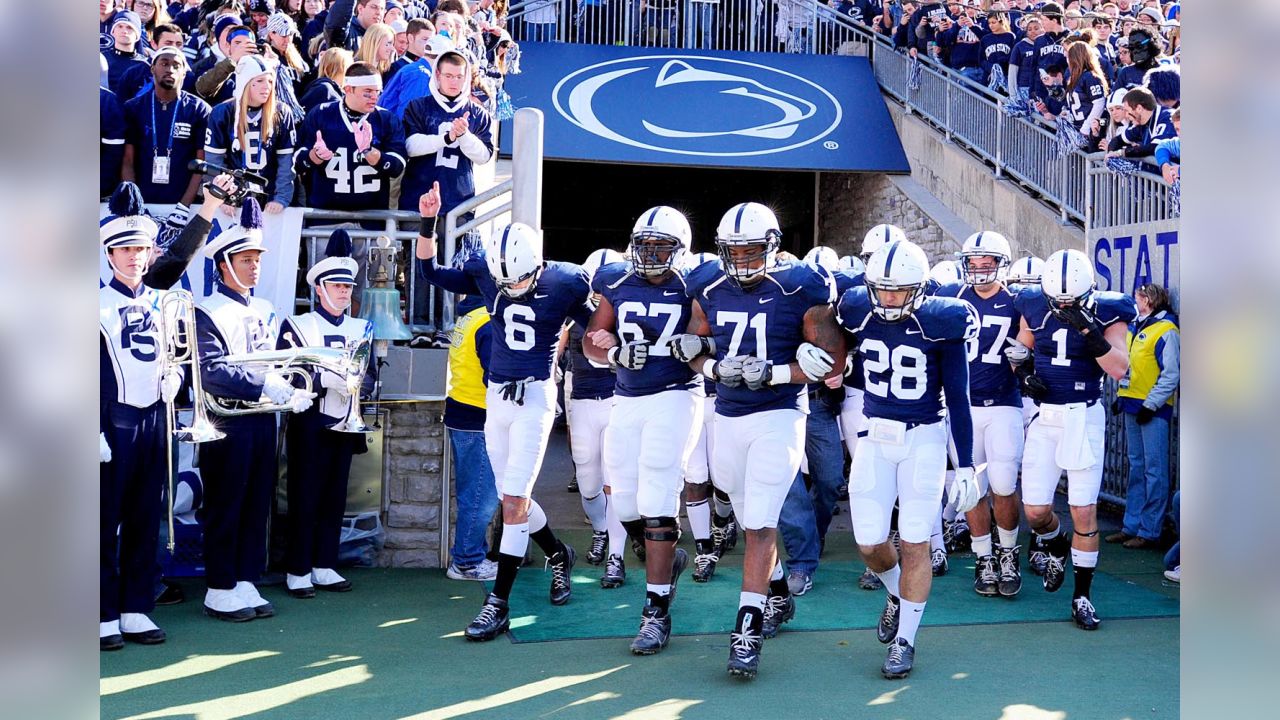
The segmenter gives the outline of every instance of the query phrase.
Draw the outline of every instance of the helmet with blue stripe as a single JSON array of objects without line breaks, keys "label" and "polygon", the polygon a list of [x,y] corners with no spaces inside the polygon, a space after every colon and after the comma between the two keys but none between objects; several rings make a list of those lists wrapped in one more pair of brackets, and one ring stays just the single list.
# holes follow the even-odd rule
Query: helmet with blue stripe
[{"label": "helmet with blue stripe", "polygon": [[741,285],[751,285],[763,279],[769,268],[776,263],[781,237],[780,226],[772,210],[760,203],[749,202],[736,205],[723,215],[716,232],[716,244],[727,276]]},{"label": "helmet with blue stripe", "polygon": [[874,252],[887,245],[897,241],[906,241],[907,237],[902,229],[892,224],[878,224],[866,233],[859,254],[864,263],[868,263],[870,258]]},{"label": "helmet with blue stripe", "polygon": [[[960,255],[960,269],[965,283],[972,285],[987,285],[998,281],[1007,267],[1011,264],[1011,251],[1009,241],[999,233],[988,231],[980,231],[969,236],[964,243]],[[978,257],[996,257],[996,266],[992,268],[971,268],[970,259]]]},{"label": "helmet with blue stripe", "polygon": [[501,293],[512,300],[520,300],[530,295],[537,283],[538,276],[543,266],[543,242],[540,232],[523,223],[514,222],[486,240],[485,259],[491,276]]},{"label": "helmet with blue stripe", "polygon": [[[873,314],[888,322],[898,322],[906,319],[921,306],[926,298],[925,287],[929,276],[930,268],[926,254],[920,247],[909,241],[901,240],[883,246],[874,252],[868,262],[864,281],[868,288]],[[900,302],[891,302],[882,293],[905,293]]]},{"label": "helmet with blue stripe", "polygon": [[692,232],[688,221],[682,213],[668,206],[658,206],[645,211],[636,221],[630,239],[631,260],[637,273],[650,277],[658,277],[682,264],[681,258],[690,248]]}]

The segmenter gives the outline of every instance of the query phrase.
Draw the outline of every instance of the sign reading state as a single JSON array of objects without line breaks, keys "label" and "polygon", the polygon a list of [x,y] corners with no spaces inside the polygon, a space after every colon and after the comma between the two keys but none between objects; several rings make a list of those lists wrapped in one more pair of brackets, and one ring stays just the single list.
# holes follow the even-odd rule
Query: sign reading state
[{"label": "sign reading state", "polygon": [[[523,43],[520,74],[508,76],[506,86],[515,107],[538,107],[546,118],[545,155],[552,159],[654,164],[773,169],[909,173],[910,168],[867,60],[859,57],[697,51],[547,43]],[[510,154],[512,129],[508,121],[501,131],[502,152]]]}]

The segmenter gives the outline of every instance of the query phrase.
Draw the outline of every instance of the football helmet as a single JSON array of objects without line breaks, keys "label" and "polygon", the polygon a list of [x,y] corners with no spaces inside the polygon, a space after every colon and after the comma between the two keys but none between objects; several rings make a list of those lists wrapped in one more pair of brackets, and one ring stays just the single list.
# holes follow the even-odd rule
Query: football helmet
[{"label": "football helmet", "polygon": [[868,231],[864,237],[861,250],[859,255],[865,264],[869,263],[869,259],[874,252],[895,241],[907,241],[906,235],[902,229],[892,224],[879,224]]},{"label": "football helmet", "polygon": [[933,266],[930,272],[930,277],[939,284],[944,285],[957,283],[961,281],[961,272],[960,268],[956,262],[952,260],[941,260]]},{"label": "football helmet", "polygon": [[[716,235],[717,248],[727,275],[740,285],[750,285],[763,279],[769,268],[775,265],[781,238],[780,226],[773,212],[761,203],[748,202],[736,205],[723,216],[717,228]],[[745,255],[733,256],[733,248],[750,248],[754,251]]]},{"label": "football helmet", "polygon": [[[980,231],[973,234],[964,242],[959,257],[959,266],[964,283],[971,285],[985,285],[997,282],[1012,261],[1009,241],[999,233],[988,231]],[[998,265],[993,269],[973,270],[969,264],[969,257],[995,257]]]},{"label": "football helmet", "polygon": [[816,246],[808,251],[803,258],[803,262],[808,264],[828,270],[836,270],[839,265],[839,257],[833,249],[825,246]]},{"label": "football helmet", "polygon": [[1006,275],[1006,280],[1011,289],[1017,289],[1021,287],[1039,285],[1045,262],[1036,256],[1027,256],[1014,261],[1010,266]]},{"label": "football helmet", "polygon": [[589,278],[593,278],[596,271],[604,265],[619,262],[624,262],[625,259],[621,252],[606,248],[602,248],[592,252],[581,265],[587,273]]},{"label": "football helmet", "polygon": [[670,270],[681,267],[683,254],[689,250],[691,239],[690,225],[683,214],[671,207],[657,206],[646,211],[636,220],[631,236],[630,253],[633,266],[638,274],[650,277],[657,277]]},{"label": "football helmet", "polygon": [[1095,287],[1095,281],[1092,265],[1087,256],[1079,250],[1069,249],[1055,252],[1046,259],[1040,283],[1043,292],[1051,307],[1056,310],[1075,305],[1082,307],[1086,306]]},{"label": "football helmet", "polygon": [[[874,315],[888,322],[898,322],[904,320],[923,304],[926,298],[925,285],[929,277],[929,264],[924,251],[912,242],[903,240],[892,242],[875,251],[867,263],[865,279]],[[887,305],[880,296],[880,292],[893,292],[904,291],[908,294],[899,305]]]},{"label": "football helmet", "polygon": [[856,274],[865,272],[865,263],[861,258],[855,255],[847,255],[840,258],[837,268],[844,271]]},{"label": "football helmet", "polygon": [[516,222],[506,226],[501,232],[487,238],[485,250],[486,261],[490,274],[501,293],[512,300],[521,300],[531,294],[543,265],[543,244],[541,234],[528,225]]},{"label": "football helmet", "polygon": [[708,262],[719,262],[720,258],[716,253],[706,252],[690,253],[685,255],[684,260],[684,267],[688,270],[692,270]]}]

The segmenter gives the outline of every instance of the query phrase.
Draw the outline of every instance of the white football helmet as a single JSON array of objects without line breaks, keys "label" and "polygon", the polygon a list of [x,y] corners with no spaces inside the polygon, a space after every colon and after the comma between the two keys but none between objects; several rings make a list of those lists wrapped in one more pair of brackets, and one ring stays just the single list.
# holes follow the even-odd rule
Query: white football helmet
[{"label": "white football helmet", "polygon": [[[530,295],[537,282],[537,277],[543,266],[543,244],[541,234],[527,225],[517,222],[507,226],[500,232],[486,239],[485,256],[490,274],[501,293],[513,300],[518,300]],[[516,287],[527,280],[531,281],[521,287]]]},{"label": "white football helmet", "polygon": [[[1010,245],[1007,239],[999,233],[988,231],[980,231],[967,238],[962,247],[959,264],[964,282],[970,285],[987,285],[998,281],[1012,260]],[[994,269],[971,270],[968,259],[975,257],[995,257],[997,264]]]},{"label": "white football helmet", "polygon": [[808,251],[803,258],[804,263],[830,270],[836,270],[839,265],[839,257],[833,249],[825,246],[816,246]]},{"label": "white football helmet", "polygon": [[837,267],[841,270],[855,274],[864,273],[866,267],[864,261],[859,257],[855,255],[847,255],[840,258]]},{"label": "white football helmet", "polygon": [[1044,261],[1034,256],[1027,256],[1014,261],[1010,266],[1006,275],[1006,280],[1011,289],[1016,289],[1027,286],[1039,286],[1044,267]]},{"label": "white football helmet", "polygon": [[684,265],[687,270],[691,270],[701,266],[708,262],[719,262],[720,258],[717,254],[709,252],[702,252],[698,253],[690,253],[684,256]]},{"label": "white football helmet", "polygon": [[930,272],[930,277],[938,283],[944,285],[957,283],[961,281],[961,271],[959,266],[954,260],[941,260],[933,266]]},{"label": "white football helmet", "polygon": [[1043,292],[1051,307],[1059,309],[1073,305],[1086,305],[1095,287],[1094,273],[1092,264],[1084,253],[1078,250],[1069,249],[1055,252],[1046,259],[1040,283]]},{"label": "white football helmet", "polygon": [[[926,298],[924,285],[929,278],[929,263],[926,255],[920,247],[909,241],[896,241],[882,247],[874,252],[867,263],[865,282],[868,288],[873,311],[880,318],[888,322],[897,322],[905,319],[921,306]],[[886,305],[879,295],[880,291],[904,291],[908,293],[901,305]]]},{"label": "white football helmet", "polygon": [[592,252],[581,265],[587,273],[589,278],[593,278],[596,271],[604,265],[619,262],[623,262],[625,259],[622,253],[608,248],[602,248]]},{"label": "white football helmet", "polygon": [[[775,264],[781,237],[780,225],[771,209],[759,203],[748,202],[736,205],[724,214],[717,228],[716,235],[717,247],[727,275],[740,284],[750,285],[762,279],[770,267]],[[757,248],[754,253],[735,257],[732,253],[732,248]]]},{"label": "white football helmet", "polygon": [[668,271],[681,266],[681,258],[689,249],[692,235],[689,223],[683,214],[671,207],[658,206],[645,211],[637,220],[632,230],[630,250],[631,260],[637,273],[650,277],[659,276]]},{"label": "white football helmet", "polygon": [[879,224],[868,231],[864,237],[861,250],[859,254],[864,263],[869,263],[869,259],[874,252],[895,241],[908,241],[905,232],[900,228],[891,224]]}]

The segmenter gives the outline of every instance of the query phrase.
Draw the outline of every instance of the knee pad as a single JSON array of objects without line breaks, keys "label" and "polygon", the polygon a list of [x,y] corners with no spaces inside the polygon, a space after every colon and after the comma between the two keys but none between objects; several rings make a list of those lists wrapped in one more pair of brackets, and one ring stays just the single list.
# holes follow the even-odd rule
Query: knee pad
[{"label": "knee pad", "polygon": [[659,542],[675,542],[679,536],[676,518],[668,516],[660,517],[647,517],[643,519],[644,527],[644,539]]},{"label": "knee pad", "polygon": [[928,542],[934,528],[936,515],[941,509],[930,501],[908,501],[904,503],[900,502],[900,511],[898,521],[899,534],[903,541],[917,543]]}]

